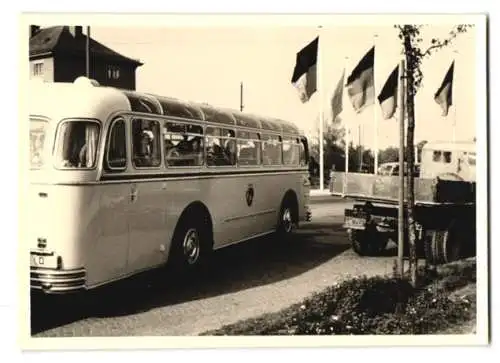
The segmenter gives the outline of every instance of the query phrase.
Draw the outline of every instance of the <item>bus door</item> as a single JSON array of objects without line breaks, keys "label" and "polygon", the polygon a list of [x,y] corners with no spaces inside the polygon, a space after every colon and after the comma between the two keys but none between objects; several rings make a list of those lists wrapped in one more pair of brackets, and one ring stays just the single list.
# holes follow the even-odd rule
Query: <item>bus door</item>
[{"label": "bus door", "polygon": [[[101,185],[99,212],[98,218],[101,231],[100,236],[95,243],[93,250],[88,259],[90,284],[94,279],[100,281],[112,280],[127,273],[127,259],[129,244],[129,223],[130,189],[129,182],[117,180],[112,182],[106,182]],[[104,160],[104,179],[116,180],[120,178],[127,168],[126,130],[127,126],[125,121],[121,118],[113,121],[107,136]]]},{"label": "bus door", "polygon": [[165,208],[168,202],[168,183],[160,178],[155,178],[154,174],[158,174],[162,165],[161,140],[160,122],[155,120],[133,119],[131,123],[131,143],[132,169],[138,177],[128,183],[129,202],[128,213],[130,240],[127,263],[129,272],[150,268],[160,264],[165,260],[167,243],[166,236],[166,213]]}]

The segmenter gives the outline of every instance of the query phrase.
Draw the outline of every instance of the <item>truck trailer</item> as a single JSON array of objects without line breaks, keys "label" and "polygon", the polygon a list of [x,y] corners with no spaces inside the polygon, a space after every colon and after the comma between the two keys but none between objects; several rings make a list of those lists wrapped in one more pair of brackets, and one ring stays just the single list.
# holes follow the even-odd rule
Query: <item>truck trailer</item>
[{"label": "truck trailer", "polygon": [[[442,264],[475,254],[476,242],[476,157],[475,142],[440,142],[425,144],[422,150],[418,176],[413,173],[415,190],[415,215],[417,238],[417,253],[433,264]],[[399,178],[398,173],[379,173],[373,174],[332,171],[330,175],[330,183],[329,188],[332,195],[340,196],[354,201],[353,207],[344,210],[344,225],[353,249],[357,254],[364,256],[380,255],[386,248],[389,240],[398,241],[398,210]],[[406,200],[407,176],[405,171],[405,218],[407,206]],[[403,246],[405,255],[408,255],[408,244],[406,240]]]}]

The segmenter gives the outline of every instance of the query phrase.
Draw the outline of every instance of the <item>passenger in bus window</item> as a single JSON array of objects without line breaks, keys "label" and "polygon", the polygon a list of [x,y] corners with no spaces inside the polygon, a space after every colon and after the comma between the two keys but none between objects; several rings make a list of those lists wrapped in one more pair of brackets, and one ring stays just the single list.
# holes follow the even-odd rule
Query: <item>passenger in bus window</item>
[{"label": "passenger in bus window", "polygon": [[78,162],[78,166],[81,167],[86,167],[87,163],[87,157],[88,147],[86,142],[81,148],[79,153]]},{"label": "passenger in bus window", "polygon": [[203,141],[201,137],[194,137],[192,141],[192,152],[191,152],[193,156],[193,165],[198,166],[202,165],[203,163]]},{"label": "passenger in bus window", "polygon": [[237,157],[236,148],[236,141],[234,140],[228,140],[226,141],[225,150],[225,160],[227,161],[227,165],[235,165],[236,163],[236,155]]},{"label": "passenger in bus window", "polygon": [[207,165],[212,166],[221,166],[228,165],[228,162],[225,150],[220,144],[220,139],[213,137],[207,137]]},{"label": "passenger in bus window", "polygon": [[[155,123],[148,120],[142,120],[142,124],[140,128],[135,128],[133,140],[139,145],[134,145],[134,163],[138,166],[142,167],[159,166],[159,148],[157,147],[158,141],[155,134],[158,134],[158,125],[154,125]],[[141,122],[141,120],[134,120],[134,122]]]},{"label": "passenger in bus window", "polygon": [[142,131],[142,138],[141,140],[143,148],[144,154],[150,158],[152,155],[152,151],[154,138],[154,134],[152,130],[151,125],[148,121],[145,121],[143,130]]}]

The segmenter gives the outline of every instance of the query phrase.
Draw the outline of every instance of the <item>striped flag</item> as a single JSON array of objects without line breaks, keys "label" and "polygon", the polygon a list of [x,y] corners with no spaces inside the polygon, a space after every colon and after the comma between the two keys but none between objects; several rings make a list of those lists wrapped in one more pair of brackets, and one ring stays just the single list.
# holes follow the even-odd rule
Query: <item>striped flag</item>
[{"label": "striped flag", "polygon": [[347,80],[347,85],[348,93],[355,111],[359,113],[366,107],[374,103],[374,59],[375,47],[372,47],[359,62],[350,75]]},{"label": "striped flag", "polygon": [[317,64],[318,46],[319,36],[311,42],[297,53],[295,66],[292,77],[291,82],[297,89],[299,93],[300,100],[304,103],[308,101],[312,95],[317,89],[317,77],[316,73]]},{"label": "striped flag", "polygon": [[389,76],[382,89],[378,96],[378,100],[381,106],[383,118],[386,119],[390,119],[394,114],[396,110],[397,106],[398,90],[398,86],[399,66],[396,66]]},{"label": "striped flag", "polygon": [[343,94],[344,86],[345,72],[345,68],[342,73],[342,75],[338,82],[334,92],[331,100],[332,118],[332,122],[335,123],[338,115],[342,113],[343,107]]},{"label": "striped flag", "polygon": [[442,116],[447,116],[449,108],[452,104],[452,95],[454,68],[454,60],[450,67],[443,80],[441,85],[435,94],[434,99],[440,106],[442,110]]}]

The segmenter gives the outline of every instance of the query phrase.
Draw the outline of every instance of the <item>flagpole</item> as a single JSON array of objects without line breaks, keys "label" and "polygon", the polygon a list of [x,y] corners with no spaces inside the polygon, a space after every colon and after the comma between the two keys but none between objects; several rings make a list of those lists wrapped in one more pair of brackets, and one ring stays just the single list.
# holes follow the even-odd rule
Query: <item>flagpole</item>
[{"label": "flagpole", "polygon": [[243,82],[240,82],[240,112],[243,112],[244,107],[243,102]]},{"label": "flagpole", "polygon": [[457,63],[456,61],[458,57],[459,53],[456,49],[452,52],[456,54],[454,58],[454,67],[453,71],[454,75],[453,74],[452,93],[453,113],[454,113],[453,118],[452,130],[453,134],[453,143],[456,143],[456,136],[457,106],[458,102],[456,102],[457,97],[455,96],[457,95],[456,90],[457,89],[456,84],[456,72],[457,66],[456,68]]},{"label": "flagpole", "polygon": [[359,153],[359,159],[358,172],[362,172],[363,168],[363,150],[362,143],[361,122],[358,121],[358,135]]},{"label": "flagpole", "polygon": [[319,118],[319,141],[320,163],[320,192],[324,192],[324,142],[323,138],[324,130],[323,99],[323,92],[322,69],[322,43],[321,39],[322,25],[318,25],[318,66],[317,70],[318,96]]},{"label": "flagpole", "polygon": [[[376,106],[376,102],[374,102],[373,113],[374,111],[374,174],[378,174],[378,117],[377,112],[378,108]],[[375,92],[376,88],[376,70],[375,63],[376,65],[375,59],[376,57],[374,56],[373,74],[374,90],[374,95],[378,94]],[[376,43],[376,39],[378,38],[378,34],[374,34],[373,41],[373,46],[375,49]]]},{"label": "flagpole", "polygon": [[[345,175],[344,179],[343,192],[344,196],[346,195],[347,191],[347,180],[349,168],[349,135],[350,131],[348,125],[347,119],[348,118],[344,117],[345,140]],[[346,56],[344,60],[344,75],[346,74],[347,70],[348,60],[349,58]],[[347,91],[343,83],[342,88],[342,92],[344,93]],[[342,100],[344,100],[344,97],[342,97]]]}]

